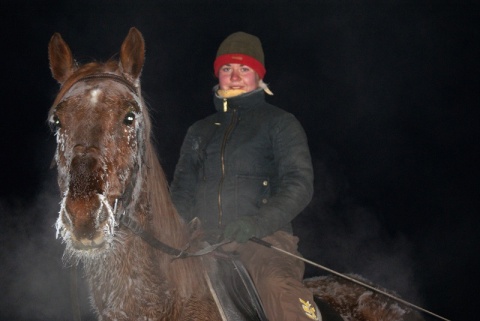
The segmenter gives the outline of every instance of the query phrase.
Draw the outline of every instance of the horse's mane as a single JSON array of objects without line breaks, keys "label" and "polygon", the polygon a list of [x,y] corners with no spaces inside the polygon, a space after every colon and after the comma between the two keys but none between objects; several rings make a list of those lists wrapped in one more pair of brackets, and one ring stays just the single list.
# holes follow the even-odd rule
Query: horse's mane
[{"label": "horse's mane", "polygon": [[[143,116],[145,121],[145,152],[144,159],[146,171],[145,176],[146,187],[150,204],[151,220],[150,230],[156,238],[176,249],[184,249],[189,243],[189,231],[186,223],[177,212],[174,206],[170,196],[168,183],[163,169],[159,161],[155,147],[151,136],[152,130],[152,124],[147,106],[141,96]],[[169,255],[161,255],[160,258],[161,269],[166,273],[168,279],[173,283],[180,296],[185,297],[189,297],[194,294],[197,295],[202,295],[204,290],[206,289],[202,281],[204,277],[202,273],[203,269],[199,260],[190,258],[182,259],[175,259]]]},{"label": "horse's mane", "polygon": [[[167,181],[163,170],[156,155],[153,145],[150,141],[147,144],[146,155],[147,169],[148,173],[147,182],[151,206],[152,218],[151,225],[153,234],[160,240],[177,249],[183,249],[189,242],[189,234],[186,224],[177,213],[170,196]],[[201,282],[204,276],[202,274],[203,269],[198,259],[190,258],[172,260],[172,256],[164,255],[161,258],[162,269],[168,273],[168,278],[175,284],[180,296],[201,295],[203,289],[205,289]]]}]

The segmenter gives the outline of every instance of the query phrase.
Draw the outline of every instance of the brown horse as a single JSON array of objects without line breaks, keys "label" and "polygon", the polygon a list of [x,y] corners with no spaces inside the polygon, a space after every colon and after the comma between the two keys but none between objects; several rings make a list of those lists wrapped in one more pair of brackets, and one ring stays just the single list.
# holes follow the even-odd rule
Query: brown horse
[{"label": "brown horse", "polygon": [[[122,45],[118,61],[77,65],[69,47],[59,34],[53,34],[49,44],[50,67],[54,78],[60,83],[61,87],[49,113],[49,121],[55,132],[57,144],[55,159],[58,170],[58,182],[62,197],[60,212],[56,224],[57,234],[66,245],[64,259],[71,264],[83,263],[93,306],[100,320],[222,320],[204,276],[204,267],[201,259],[193,257],[173,260],[171,255],[154,248],[120,222],[120,215],[127,216],[156,239],[176,249],[184,248],[191,240],[188,227],[177,213],[170,199],[167,183],[150,139],[150,121],[148,111],[142,99],[139,79],[144,62],[144,41],[140,32],[132,27]],[[351,284],[342,284],[336,279],[320,278],[305,282],[309,287],[338,310],[346,320],[403,320],[408,310]]]}]

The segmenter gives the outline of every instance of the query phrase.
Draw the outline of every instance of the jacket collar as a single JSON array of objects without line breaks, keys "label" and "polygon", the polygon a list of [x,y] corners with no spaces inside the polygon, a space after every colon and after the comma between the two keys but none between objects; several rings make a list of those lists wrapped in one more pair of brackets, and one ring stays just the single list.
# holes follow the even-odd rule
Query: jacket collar
[{"label": "jacket collar", "polygon": [[213,89],[214,95],[214,105],[216,110],[220,112],[224,112],[224,107],[226,103],[227,107],[227,112],[234,108],[241,110],[243,110],[258,106],[265,102],[265,94],[263,88],[258,88],[250,92],[233,97],[229,98],[223,98],[217,94],[218,86],[217,84]]}]

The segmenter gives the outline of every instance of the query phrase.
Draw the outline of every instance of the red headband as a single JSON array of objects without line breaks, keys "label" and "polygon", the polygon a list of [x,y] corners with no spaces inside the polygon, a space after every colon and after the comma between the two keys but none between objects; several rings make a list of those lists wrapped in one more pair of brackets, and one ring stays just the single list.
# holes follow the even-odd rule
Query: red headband
[{"label": "red headband", "polygon": [[247,55],[241,54],[225,54],[218,56],[214,62],[214,71],[216,76],[218,77],[219,70],[222,66],[227,64],[236,63],[248,66],[257,72],[260,79],[263,79],[266,72],[265,67],[259,61],[252,57]]}]

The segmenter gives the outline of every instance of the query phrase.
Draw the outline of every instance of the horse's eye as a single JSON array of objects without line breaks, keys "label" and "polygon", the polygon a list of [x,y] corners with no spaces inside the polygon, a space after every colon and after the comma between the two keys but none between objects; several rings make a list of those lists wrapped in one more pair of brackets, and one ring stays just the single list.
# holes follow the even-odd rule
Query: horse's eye
[{"label": "horse's eye", "polygon": [[132,113],[131,111],[127,113],[124,119],[124,124],[128,125],[132,125],[135,119],[135,115],[133,111]]},{"label": "horse's eye", "polygon": [[57,131],[60,127],[61,129],[61,125],[59,117],[57,115],[53,115],[50,122],[50,126],[52,130],[53,131]]}]

